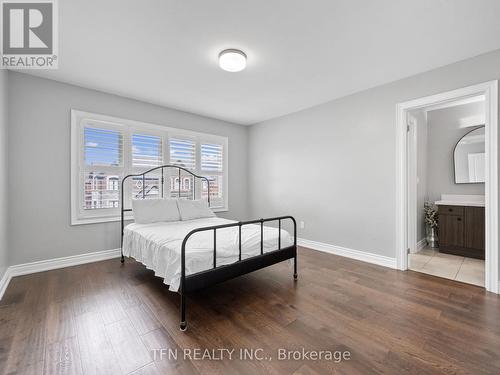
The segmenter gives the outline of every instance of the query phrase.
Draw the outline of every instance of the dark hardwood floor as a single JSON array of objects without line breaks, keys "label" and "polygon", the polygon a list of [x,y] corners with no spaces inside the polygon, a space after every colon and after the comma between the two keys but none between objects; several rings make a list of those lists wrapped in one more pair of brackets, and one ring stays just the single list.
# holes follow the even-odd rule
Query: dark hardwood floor
[{"label": "dark hardwood floor", "polygon": [[[299,282],[293,282],[291,265],[283,263],[199,292],[188,299],[188,332],[179,332],[178,294],[169,292],[162,281],[141,265],[129,259],[123,267],[118,259],[13,278],[0,305],[0,369],[1,373],[42,374],[175,374],[254,374],[258,373],[281,374],[500,374],[500,298],[477,287],[413,272],[402,272],[305,249],[299,249]],[[351,359],[338,362],[324,360],[278,360],[278,348],[297,350],[349,351]],[[208,360],[184,359],[182,349],[235,349],[232,360]],[[263,349],[255,353],[271,357],[264,360],[246,360],[238,358],[240,348]],[[177,350],[178,359],[160,358],[159,348]]]}]

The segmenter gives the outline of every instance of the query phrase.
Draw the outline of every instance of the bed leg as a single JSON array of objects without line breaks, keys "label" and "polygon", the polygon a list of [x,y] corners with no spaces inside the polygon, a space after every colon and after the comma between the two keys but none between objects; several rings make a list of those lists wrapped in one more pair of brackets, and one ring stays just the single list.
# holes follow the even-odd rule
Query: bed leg
[{"label": "bed leg", "polygon": [[181,293],[181,315],[180,330],[184,332],[185,331],[187,330],[187,324],[185,315],[186,305],[185,297],[184,293]]},{"label": "bed leg", "polygon": [[123,255],[121,255],[121,263],[123,264],[125,260]]},{"label": "bed leg", "polygon": [[297,266],[297,254],[295,254],[294,259],[294,272],[293,277],[295,281],[298,279]]}]

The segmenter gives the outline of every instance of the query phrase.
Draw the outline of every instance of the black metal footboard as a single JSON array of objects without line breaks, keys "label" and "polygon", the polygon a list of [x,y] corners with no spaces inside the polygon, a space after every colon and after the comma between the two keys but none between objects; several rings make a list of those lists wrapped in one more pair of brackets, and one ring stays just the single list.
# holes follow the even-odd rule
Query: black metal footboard
[{"label": "black metal footboard", "polygon": [[[210,286],[263,268],[292,258],[294,259],[294,279],[297,280],[297,246],[296,223],[295,219],[291,216],[277,217],[248,221],[198,228],[193,230],[187,234],[182,243],[181,252],[181,278],[179,292],[181,296],[181,304],[180,310],[181,319],[180,328],[183,332],[187,329],[186,314],[186,294],[190,292]],[[213,231],[213,268],[190,275],[186,275],[185,265],[186,257],[185,251],[187,242],[193,234],[206,231]],[[217,266],[217,230],[232,227],[239,227],[239,257],[237,261],[228,265]],[[242,259],[242,245],[241,230],[242,226],[251,224],[260,224],[260,255]],[[278,221],[278,249],[264,253],[264,223]],[[283,220],[291,220],[293,224],[293,235],[294,241],[292,246],[281,248],[281,228]]]}]

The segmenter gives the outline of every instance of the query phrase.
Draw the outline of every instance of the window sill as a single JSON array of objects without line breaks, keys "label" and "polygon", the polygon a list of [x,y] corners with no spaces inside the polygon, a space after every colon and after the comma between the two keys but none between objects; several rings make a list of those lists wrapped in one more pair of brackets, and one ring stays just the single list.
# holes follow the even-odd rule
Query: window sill
[{"label": "window sill", "polygon": [[[117,222],[121,221],[121,217],[119,216],[114,216],[110,217],[104,217],[82,218],[72,218],[71,223],[72,226],[81,225],[93,224],[102,223],[113,222]],[[227,212],[230,210],[227,208],[217,208],[212,211],[216,213],[221,212]],[[125,221],[131,221],[133,220],[133,216],[125,216]]]}]

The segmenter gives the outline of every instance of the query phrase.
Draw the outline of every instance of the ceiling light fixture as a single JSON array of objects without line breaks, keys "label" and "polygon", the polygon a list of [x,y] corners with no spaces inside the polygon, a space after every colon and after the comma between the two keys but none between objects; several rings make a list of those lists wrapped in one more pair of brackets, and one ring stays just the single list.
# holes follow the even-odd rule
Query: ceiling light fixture
[{"label": "ceiling light fixture", "polygon": [[227,49],[220,52],[219,57],[219,64],[220,68],[226,71],[233,72],[238,72],[246,68],[247,61],[247,57],[245,53],[240,50],[234,49]]}]

